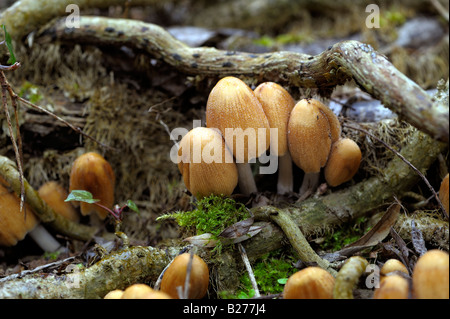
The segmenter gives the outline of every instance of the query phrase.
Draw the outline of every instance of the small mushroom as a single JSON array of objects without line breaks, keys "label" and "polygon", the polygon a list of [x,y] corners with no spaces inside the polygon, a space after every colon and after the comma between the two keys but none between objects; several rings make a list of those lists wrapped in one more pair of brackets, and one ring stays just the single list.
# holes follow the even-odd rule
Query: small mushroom
[{"label": "small mushroom", "polygon": [[254,91],[256,96],[260,102],[267,117],[269,122],[270,128],[277,128],[277,136],[273,136],[271,131],[270,144],[271,152],[274,152],[279,158],[279,167],[278,174],[277,193],[280,194],[288,193],[293,191],[293,181],[292,160],[288,149],[287,136],[288,123],[290,114],[295,105],[295,101],[286,89],[276,83],[270,82],[263,82]]},{"label": "small mushroom", "polygon": [[355,175],[359,168],[362,156],[359,146],[352,140],[348,138],[341,138],[332,144],[331,151],[326,165],[324,171],[324,175],[327,182],[330,186],[334,187],[350,180]]},{"label": "small mushroom", "polygon": [[269,132],[270,126],[261,104],[251,88],[238,78],[229,76],[219,80],[210,93],[208,99],[206,109],[206,121],[207,127],[219,129],[228,147],[232,152],[236,160],[239,174],[239,186],[242,193],[247,195],[258,191],[249,162],[265,153],[270,144],[270,137]]},{"label": "small mushroom", "polygon": [[232,155],[225,144],[221,134],[215,129],[200,127],[196,127],[190,131],[184,136],[180,142],[178,151],[179,161],[178,166],[179,170],[182,174],[184,182],[187,188],[192,194],[198,198],[202,198],[212,195],[231,195],[238,182],[238,171]]},{"label": "small mushroom", "polygon": [[449,255],[447,252],[435,249],[432,249],[423,254],[417,261],[414,267],[412,275],[413,293],[414,297],[418,299],[449,299]]},{"label": "small mushroom", "polygon": [[440,186],[439,194],[439,198],[443,205],[448,215],[449,211],[449,175],[447,172],[447,174],[443,179]]},{"label": "small mushroom", "polygon": [[[114,204],[115,175],[111,166],[101,155],[95,152],[89,152],[82,155],[75,160],[73,164],[70,176],[70,192],[74,190],[82,190],[90,192],[94,198],[99,200],[98,203],[111,209]],[[81,202],[81,215],[88,215],[95,212],[101,220],[105,219],[109,212],[103,208],[93,204]]]},{"label": "small mushroom", "polygon": [[409,275],[408,269],[406,267],[403,263],[396,259],[388,259],[384,264],[381,269],[380,272],[380,276],[381,282],[389,273],[396,272],[401,272],[407,275]]},{"label": "small mushroom", "polygon": [[[167,293],[171,297],[175,299],[180,299],[178,290],[184,291],[189,261],[191,257],[190,253],[184,253],[174,258],[174,259],[168,268],[164,272],[161,282],[160,291]],[[201,299],[206,295],[209,283],[209,270],[207,265],[202,258],[195,254],[193,256],[190,272],[188,294],[187,299]]]},{"label": "small mushroom", "polygon": [[39,195],[46,203],[49,206],[58,214],[74,222],[79,222],[80,217],[77,211],[71,203],[65,201],[68,195],[67,191],[63,187],[62,185],[55,181],[50,181],[45,183],[39,188],[38,193]]},{"label": "small mushroom", "polygon": [[10,188],[9,183],[0,176],[0,246],[14,246],[28,234],[44,251],[51,252],[57,251],[62,245],[45,229],[28,204],[24,204],[22,211],[20,209],[20,199]]},{"label": "small mushroom", "polygon": [[330,152],[332,143],[330,127],[330,123],[324,112],[317,106],[320,102],[313,99],[303,99],[297,103],[291,113],[288,124],[288,144],[292,159],[297,166],[303,170],[305,174],[299,193],[301,196],[307,192],[313,192],[318,186],[321,168],[325,166]]},{"label": "small mushroom", "polygon": [[375,299],[408,299],[409,295],[409,284],[408,280],[404,278],[399,275],[390,275],[385,277],[381,283],[379,288],[375,289],[373,297]]},{"label": "small mushroom", "polygon": [[333,299],[333,291],[335,279],[330,273],[319,267],[307,267],[291,275],[285,285],[283,292],[283,299]]},{"label": "small mushroom", "polygon": [[141,299],[143,295],[148,294],[146,293],[151,293],[153,290],[149,285],[137,283],[130,286],[126,288],[121,296],[121,299]]},{"label": "small mushroom", "polygon": [[103,299],[121,299],[124,292],[124,291],[120,289],[116,289],[109,292],[105,295]]}]

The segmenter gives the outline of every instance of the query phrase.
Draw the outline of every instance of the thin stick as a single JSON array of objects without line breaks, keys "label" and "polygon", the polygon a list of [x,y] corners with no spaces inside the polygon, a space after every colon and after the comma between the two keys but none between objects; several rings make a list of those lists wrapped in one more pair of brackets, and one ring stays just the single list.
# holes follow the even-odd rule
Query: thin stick
[{"label": "thin stick", "polygon": [[186,275],[184,287],[184,290],[180,296],[180,299],[188,299],[189,294],[190,278],[192,270],[193,259],[196,248],[196,246],[194,246],[190,251],[190,255],[188,264],[187,266]]},{"label": "thin stick", "polygon": [[[20,211],[22,211],[25,200],[25,195],[24,178],[22,162],[21,149],[20,129],[18,121],[17,106],[14,102],[15,95],[12,91],[6,78],[3,72],[4,71],[0,71],[0,81],[2,89],[2,104],[7,121],[11,140],[13,147],[16,159],[17,168],[19,172],[19,179],[21,187],[20,196]],[[19,144],[16,142],[16,138],[13,131],[12,126],[11,118],[8,111],[7,102],[7,95],[8,91],[13,104],[15,109],[16,123],[16,133]]]},{"label": "thin stick", "polygon": [[343,126],[347,127],[348,128],[360,131],[366,134],[375,139],[382,144],[391,151],[397,156],[404,162],[413,169],[416,174],[419,175],[426,184],[433,194],[440,207],[444,213],[444,214],[447,219],[449,218],[448,214],[439,198],[439,197],[437,193],[423,174],[402,155],[385,142],[368,131],[367,130],[350,125],[344,123]]},{"label": "thin stick", "polygon": [[238,242],[238,247],[241,254],[241,256],[245,265],[253,288],[255,292],[255,298],[259,298],[260,296],[260,294],[256,280],[251,266],[245,249],[240,242],[239,244]]}]

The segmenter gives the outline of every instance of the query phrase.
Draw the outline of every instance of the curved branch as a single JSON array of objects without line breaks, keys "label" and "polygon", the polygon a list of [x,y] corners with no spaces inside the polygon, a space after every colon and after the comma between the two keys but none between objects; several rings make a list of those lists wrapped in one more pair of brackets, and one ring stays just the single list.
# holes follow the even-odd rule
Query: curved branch
[{"label": "curved branch", "polygon": [[434,101],[422,88],[399,71],[381,54],[375,51],[370,45],[354,41],[345,41],[337,43],[318,55],[314,56],[286,51],[258,54],[220,50],[209,47],[192,48],[177,40],[161,27],[140,21],[99,17],[80,17],[80,28],[66,28],[65,19],[54,20],[39,32],[40,42],[61,41],[100,45],[126,46],[143,51],[187,74],[214,77],[220,77],[231,75],[249,78],[251,82],[275,81],[282,85],[309,88],[317,88],[322,95],[329,95],[333,88],[352,79],[364,90],[380,101],[401,118],[440,141],[449,143],[449,111],[447,106]]}]

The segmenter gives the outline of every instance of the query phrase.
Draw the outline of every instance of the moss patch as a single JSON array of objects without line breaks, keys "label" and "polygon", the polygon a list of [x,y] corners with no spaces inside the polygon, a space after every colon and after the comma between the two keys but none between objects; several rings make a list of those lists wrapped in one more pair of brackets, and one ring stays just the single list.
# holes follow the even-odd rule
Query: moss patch
[{"label": "moss patch", "polygon": [[[170,218],[175,219],[179,226],[187,228],[187,230],[197,235],[206,233],[210,233],[213,235],[212,239],[218,239],[220,243],[220,238],[217,236],[226,228],[237,222],[251,217],[249,210],[242,204],[237,202],[230,198],[212,195],[196,202],[196,209],[190,211],[170,213],[159,217],[157,220],[162,220]],[[218,244],[215,249],[221,250],[221,244]]]},{"label": "moss patch", "polygon": [[[298,270],[293,265],[296,261],[294,252],[286,253],[284,249],[280,249],[264,255],[255,262],[252,266],[256,281],[261,295],[277,294],[282,293],[285,283],[289,277]],[[253,289],[247,272],[240,276],[241,289],[237,291],[235,295],[231,295],[223,293],[221,297],[227,299],[245,299],[252,298],[255,293]]]}]

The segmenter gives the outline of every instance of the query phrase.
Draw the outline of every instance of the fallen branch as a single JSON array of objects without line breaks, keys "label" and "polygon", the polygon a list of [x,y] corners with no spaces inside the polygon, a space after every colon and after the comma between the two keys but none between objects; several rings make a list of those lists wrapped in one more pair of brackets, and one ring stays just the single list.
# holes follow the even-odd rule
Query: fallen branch
[{"label": "fallen branch", "polygon": [[284,51],[260,54],[218,50],[210,47],[192,48],[174,38],[162,28],[156,25],[133,20],[98,17],[80,17],[80,28],[67,29],[64,19],[57,19],[46,26],[39,32],[37,41],[43,42],[58,41],[73,43],[121,47],[124,46],[143,51],[161,60],[186,74],[207,77],[239,76],[252,83],[272,81],[284,86],[310,88],[318,89],[319,93],[326,96],[330,94],[335,87],[353,79],[360,88],[379,100],[402,119],[440,141],[449,143],[449,113],[448,106],[434,101],[423,89],[399,71],[381,54],[377,52],[369,45],[354,41],[344,41],[335,44],[320,54],[315,56]]}]

